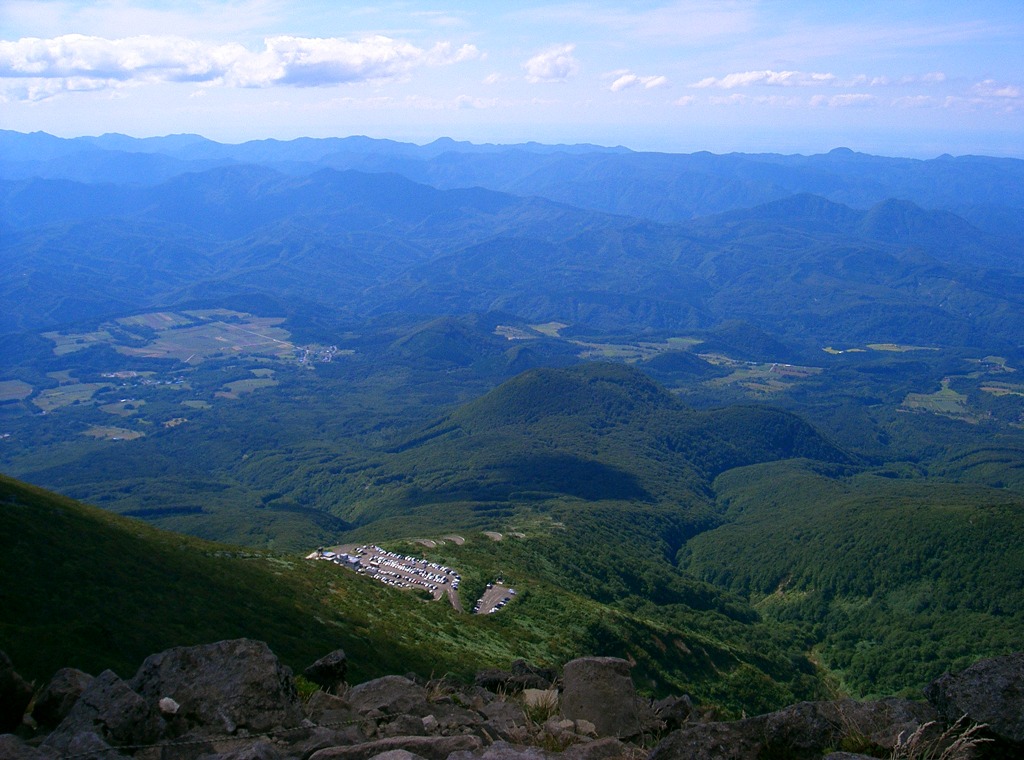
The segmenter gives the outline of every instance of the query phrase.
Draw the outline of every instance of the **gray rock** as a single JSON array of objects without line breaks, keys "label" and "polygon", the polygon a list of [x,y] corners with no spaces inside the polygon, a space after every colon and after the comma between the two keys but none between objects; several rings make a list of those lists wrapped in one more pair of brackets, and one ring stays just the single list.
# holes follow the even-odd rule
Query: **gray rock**
[{"label": "gray rock", "polygon": [[565,664],[563,671],[563,690],[561,700],[561,709],[566,718],[588,720],[596,726],[599,735],[626,738],[637,735],[641,730],[641,715],[640,706],[630,674],[629,662],[618,658],[594,657],[577,659]]},{"label": "gray rock", "polygon": [[792,760],[817,760],[828,748],[839,746],[843,740],[853,740],[876,754],[889,754],[900,732],[913,730],[934,718],[934,712],[927,706],[900,699],[864,703],[847,700],[836,702],[802,702],[772,713],[732,722],[687,723],[664,739],[653,751],[650,760],[666,760],[670,758],[749,760],[764,756],[788,758]]},{"label": "gray rock", "polygon": [[544,685],[530,688],[548,688],[557,680],[557,673],[554,669],[535,666],[521,659],[513,661],[511,668],[512,677],[532,677],[537,678],[544,682]]},{"label": "gray rock", "polygon": [[303,671],[303,676],[327,690],[332,692],[337,691],[338,687],[345,683],[347,671],[347,656],[343,650],[338,649],[319,659]]},{"label": "gray rock", "polygon": [[45,741],[42,746],[66,754],[70,753],[68,748],[77,735],[93,732],[102,740],[113,746],[150,744],[156,741],[165,725],[147,701],[111,671],[107,670],[92,680],[64,719]]},{"label": "gray rock", "polygon": [[747,721],[731,722],[689,723],[682,728],[671,733],[655,746],[647,760],[758,760],[764,745],[756,729]]},{"label": "gray rock", "polygon": [[12,662],[5,652],[0,651],[0,734],[12,732],[21,725],[25,711],[31,699],[34,690],[15,670]]},{"label": "gray rock", "polygon": [[231,734],[243,729],[252,732],[264,732],[277,727],[297,727],[304,717],[290,669],[282,664],[265,643],[247,639],[236,639],[207,645],[174,648],[146,658],[132,680],[130,685],[154,707],[164,696],[174,699],[181,707],[173,719],[173,735],[199,728]]},{"label": "gray rock", "polygon": [[36,698],[32,713],[33,718],[41,729],[50,730],[56,727],[68,714],[74,705],[94,678],[90,675],[74,668],[63,668],[53,675],[51,679]]},{"label": "gray rock", "polygon": [[10,733],[6,734],[0,734],[0,760],[53,760],[54,755],[42,751],[28,744],[18,737]]},{"label": "gray rock", "polygon": [[945,674],[925,688],[925,696],[936,708],[941,717],[951,724],[965,714],[970,722],[987,724],[990,732],[1000,740],[1016,744],[1024,744],[1024,651],[1009,655],[982,660],[957,674]]},{"label": "gray rock", "polygon": [[281,760],[282,756],[276,747],[268,741],[264,740],[260,740],[246,745],[226,753],[222,753],[215,756],[220,760]]},{"label": "gray rock", "polygon": [[562,754],[563,760],[613,760],[627,756],[630,748],[619,740],[613,737],[607,737],[601,739],[574,745],[566,749]]},{"label": "gray rock", "polygon": [[85,760],[101,760],[123,758],[128,756],[118,752],[113,748],[96,733],[87,731],[74,736],[68,744],[65,752],[67,756],[71,756]]},{"label": "gray rock", "polygon": [[491,668],[478,671],[475,675],[474,684],[479,687],[495,693],[507,691],[507,685],[509,681],[513,676],[511,672],[504,670]]},{"label": "gray rock", "polygon": [[482,752],[469,752],[465,751],[454,753],[447,760],[555,760],[559,755],[534,747],[523,746],[511,744],[504,741],[496,741]]},{"label": "gray rock", "polygon": [[522,708],[517,703],[501,700],[496,700],[482,707],[481,712],[486,718],[484,728],[492,735],[507,740],[518,734],[527,724],[526,716]]},{"label": "gray rock", "polygon": [[346,694],[346,698],[353,709],[362,714],[377,710],[389,715],[408,714],[423,716],[430,713],[427,703],[425,689],[402,676],[385,676],[380,678],[360,684],[350,689]]},{"label": "gray rock", "polygon": [[838,711],[833,703],[801,702],[778,711],[743,721],[759,729],[767,752],[790,758],[805,758],[816,760],[820,757],[824,749],[835,744],[841,738],[842,732]]},{"label": "gray rock", "polygon": [[316,751],[309,760],[368,760],[380,754],[394,750],[405,750],[429,760],[446,760],[452,753],[463,751],[472,752],[481,748],[484,742],[478,737],[467,734],[457,736],[418,736],[392,737],[353,746],[328,748]]},{"label": "gray rock", "polygon": [[307,759],[318,750],[334,747],[354,745],[366,740],[365,736],[351,728],[337,730],[315,726],[307,735],[291,743],[289,752],[291,756]]},{"label": "gray rock", "polygon": [[423,721],[424,718],[411,715],[400,715],[395,717],[381,729],[382,736],[388,737],[407,736],[424,736],[428,733]]},{"label": "gray rock", "polygon": [[390,750],[379,754],[373,757],[372,760],[426,760],[420,756],[406,750],[397,749],[399,750]]},{"label": "gray rock", "polygon": [[305,704],[305,713],[310,720],[319,725],[335,725],[360,720],[360,715],[352,709],[347,700],[323,691],[316,691]]},{"label": "gray rock", "polygon": [[463,708],[453,703],[432,703],[428,705],[429,712],[438,722],[441,729],[453,732],[462,729],[472,728],[483,723],[483,719],[478,713]]},{"label": "gray rock", "polygon": [[694,711],[693,703],[689,696],[684,695],[680,697],[669,697],[655,702],[652,706],[655,717],[663,722],[668,730],[675,730],[682,727],[690,718]]}]

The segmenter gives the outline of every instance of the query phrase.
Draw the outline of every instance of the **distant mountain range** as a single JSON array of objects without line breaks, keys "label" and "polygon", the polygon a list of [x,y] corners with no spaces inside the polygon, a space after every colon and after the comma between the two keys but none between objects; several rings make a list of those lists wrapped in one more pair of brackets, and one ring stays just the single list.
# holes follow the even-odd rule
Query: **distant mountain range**
[{"label": "distant mountain range", "polygon": [[748,321],[789,346],[884,341],[982,347],[1001,354],[1016,350],[1024,330],[1024,268],[1021,261],[1024,161],[946,156],[932,161],[878,158],[839,150],[822,156],[660,155],[578,146],[476,146],[444,140],[423,147],[358,138],[221,145],[191,135],[140,140],[114,135],[73,140],[5,132],[0,139],[0,216],[5,227],[0,252],[10,264],[0,278],[0,294],[16,305],[0,321],[0,333],[40,329],[151,307],[202,302],[257,293],[277,300],[286,315],[305,303],[345,314],[509,312],[527,320],[564,322],[590,328],[668,331],[712,329],[728,321]]}]

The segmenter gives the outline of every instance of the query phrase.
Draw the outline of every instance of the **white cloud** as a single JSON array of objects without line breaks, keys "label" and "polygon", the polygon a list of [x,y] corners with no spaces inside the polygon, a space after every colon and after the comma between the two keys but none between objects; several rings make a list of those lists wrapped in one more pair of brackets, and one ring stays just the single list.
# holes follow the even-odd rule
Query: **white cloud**
[{"label": "white cloud", "polygon": [[756,85],[781,86],[804,86],[830,84],[836,81],[835,75],[830,73],[762,70],[733,73],[722,77],[708,77],[690,85],[695,88],[712,88],[731,89]]},{"label": "white cloud", "polygon": [[645,89],[652,89],[668,85],[668,78],[662,75],[640,76],[635,74],[628,70],[619,70],[611,72],[606,76],[614,79],[608,88],[613,92],[617,92],[626,89],[639,86]]},{"label": "white cloud", "polygon": [[1020,98],[1022,94],[1021,88],[1014,85],[1000,84],[990,78],[974,85],[972,89],[972,93],[978,96],[989,98]]},{"label": "white cloud", "polygon": [[877,100],[876,96],[864,93],[849,93],[829,97],[821,95],[814,96],[809,101],[811,106],[816,107],[826,106],[832,108],[856,107],[873,105]]},{"label": "white cloud", "polygon": [[674,101],[674,105],[681,106],[688,106],[692,105],[696,102],[696,98],[693,96],[683,96]]},{"label": "white cloud", "polygon": [[572,54],[575,49],[575,45],[567,44],[548,49],[532,57],[523,64],[527,80],[532,83],[549,82],[562,82],[579,73],[581,67],[578,61]]},{"label": "white cloud", "polygon": [[[353,41],[342,38],[318,38],[279,36],[265,38],[263,50],[255,53],[238,44],[212,44],[174,36],[141,36],[113,39],[75,34],[48,39],[25,38],[15,41],[0,41],[0,78],[50,81],[33,86],[55,93],[87,89],[101,89],[127,82],[189,82],[219,84],[238,87],[313,86],[401,78],[417,67],[446,65],[480,57],[476,48],[470,44],[456,48],[444,41],[427,50],[388,37],[375,36]],[[78,80],[89,80],[89,87],[78,86]]]}]

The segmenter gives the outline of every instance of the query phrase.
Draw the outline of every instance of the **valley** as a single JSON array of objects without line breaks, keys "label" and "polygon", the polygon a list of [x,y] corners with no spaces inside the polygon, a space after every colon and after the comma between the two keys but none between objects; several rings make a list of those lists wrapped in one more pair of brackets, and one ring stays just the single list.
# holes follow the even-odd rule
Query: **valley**
[{"label": "valley", "polygon": [[[585,653],[624,657],[646,694],[683,693],[734,716],[829,694],[910,696],[944,671],[1020,648],[1024,519],[1024,290],[1021,230],[1006,221],[1020,205],[1024,162],[984,158],[917,162],[853,155],[682,157],[601,152],[541,153],[526,145],[486,157],[458,145],[445,157],[366,141],[358,155],[317,151],[285,161],[252,159],[256,147],[207,145],[203,164],[167,144],[182,171],[148,178],[131,173],[137,155],[91,145],[92,177],[70,172],[81,144],[53,139],[51,159],[0,163],[0,290],[10,307],[0,317],[0,533],[4,572],[36,580],[3,591],[0,645],[35,675],[57,666],[111,667],[174,644],[245,634],[265,639],[289,662],[341,646],[359,656],[363,676],[440,668],[462,677],[521,658],[552,667]],[[303,560],[316,545],[340,555],[371,546],[391,585],[345,568]],[[66,569],[39,561],[40,545],[75,558]],[[83,611],[62,631],[52,623],[72,604]],[[654,180],[669,170],[682,173],[674,190]],[[957,171],[955,195],[937,180]],[[0,133],[0,147],[18,143],[17,133]]]}]

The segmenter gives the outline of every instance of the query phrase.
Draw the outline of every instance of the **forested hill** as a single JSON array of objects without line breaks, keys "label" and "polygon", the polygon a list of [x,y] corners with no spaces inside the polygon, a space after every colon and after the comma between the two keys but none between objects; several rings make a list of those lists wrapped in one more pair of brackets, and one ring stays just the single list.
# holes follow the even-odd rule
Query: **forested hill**
[{"label": "forested hill", "polygon": [[36,331],[148,309],[194,307],[260,297],[266,307],[302,323],[312,313],[337,321],[392,314],[432,316],[500,311],[530,322],[559,321],[578,329],[643,331],[720,330],[743,322],[756,325],[776,359],[791,359],[830,345],[887,342],[977,349],[994,355],[1015,355],[1024,326],[1024,274],[1011,226],[988,232],[947,211],[926,210],[909,201],[885,200],[863,211],[807,194],[708,218],[667,225],[478,188],[443,190],[393,174],[321,169],[300,177],[262,166],[234,165],[179,175],[149,187],[38,178],[0,181],[0,216],[12,230],[0,240],[0,253],[10,265],[0,274],[0,293],[15,306],[0,317],[0,334]]},{"label": "forested hill", "polygon": [[414,519],[424,530],[430,525],[475,525],[489,510],[513,514],[524,503],[566,500],[585,513],[588,503],[628,502],[638,514],[648,506],[667,505],[696,522],[705,521],[712,479],[728,469],[758,462],[805,457],[825,462],[850,463],[851,459],[795,415],[775,409],[749,406],[697,412],[685,407],[638,370],[621,364],[589,363],[565,369],[538,369],[525,372],[423,429],[392,444],[383,455],[370,458],[377,463],[371,481],[357,474],[339,516],[360,527],[361,534],[378,529],[373,521],[390,518]]}]

